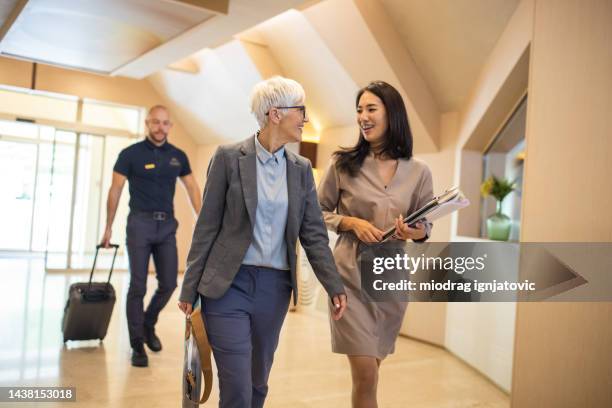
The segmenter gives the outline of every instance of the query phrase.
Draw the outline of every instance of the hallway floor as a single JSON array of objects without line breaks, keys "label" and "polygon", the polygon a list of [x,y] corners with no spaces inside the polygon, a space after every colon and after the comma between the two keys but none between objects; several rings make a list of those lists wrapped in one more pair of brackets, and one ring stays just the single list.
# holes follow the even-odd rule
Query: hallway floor
[{"label": "hallway floor", "polygon": [[[177,290],[161,316],[157,331],[165,348],[159,353],[149,352],[149,368],[134,368],[129,364],[130,351],[125,314],[125,297],[129,280],[127,273],[114,273],[112,281],[118,296],[106,339],[101,344],[97,341],[62,343],[60,324],[69,284],[87,279],[85,274],[45,273],[42,259],[4,257],[0,253],[0,328],[0,386],[75,386],[77,394],[77,403],[17,404],[21,407],[33,406],[104,407],[179,407],[180,402],[183,349],[183,316],[176,306]],[[382,364],[379,390],[379,407],[450,408],[509,408],[509,397],[477,372],[443,349],[406,338],[397,340],[396,352]],[[270,388],[266,407],[311,407],[334,408],[350,406],[350,374],[346,357],[331,353],[327,316],[315,311],[290,312],[286,319],[269,384]],[[217,406],[218,399],[216,376],[215,388],[206,407]],[[156,286],[155,276],[149,275],[149,297]],[[13,405],[0,402],[0,407]]]}]

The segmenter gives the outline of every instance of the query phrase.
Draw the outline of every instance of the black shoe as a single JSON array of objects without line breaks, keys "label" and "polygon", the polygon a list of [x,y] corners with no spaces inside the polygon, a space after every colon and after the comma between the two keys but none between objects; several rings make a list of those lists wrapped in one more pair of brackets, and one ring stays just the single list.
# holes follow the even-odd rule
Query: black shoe
[{"label": "black shoe", "polygon": [[132,353],[131,360],[132,365],[136,367],[148,367],[148,358],[142,342],[141,342],[134,345],[132,349]]},{"label": "black shoe", "polygon": [[144,330],[145,334],[145,343],[147,344],[148,348],[155,352],[159,352],[162,348],[162,346],[160,340],[155,333],[155,331],[153,327],[149,327],[145,326]]}]

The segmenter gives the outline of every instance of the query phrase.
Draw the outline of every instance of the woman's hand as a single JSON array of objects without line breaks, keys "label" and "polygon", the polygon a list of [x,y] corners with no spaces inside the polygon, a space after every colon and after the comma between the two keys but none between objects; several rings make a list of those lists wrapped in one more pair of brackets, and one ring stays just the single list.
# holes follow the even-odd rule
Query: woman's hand
[{"label": "woman's hand", "polygon": [[178,304],[179,309],[188,316],[191,315],[192,311],[192,304],[187,302],[183,302],[179,301]]},{"label": "woman's hand", "polygon": [[359,218],[353,217],[344,217],[341,222],[340,229],[346,231],[352,231],[356,235],[359,240],[363,242],[370,243],[380,242],[382,239],[384,233],[369,222],[365,220]]},{"label": "woman's hand", "polygon": [[425,225],[420,221],[416,223],[415,228],[412,228],[403,222],[403,218],[400,214],[395,221],[395,232],[394,237],[401,240],[409,240],[407,239],[415,240],[419,240],[426,237],[426,232]]},{"label": "woman's hand", "polygon": [[346,294],[340,294],[332,297],[332,303],[334,307],[333,310],[332,316],[333,320],[337,320],[341,319],[346,308],[347,304],[347,298]]}]

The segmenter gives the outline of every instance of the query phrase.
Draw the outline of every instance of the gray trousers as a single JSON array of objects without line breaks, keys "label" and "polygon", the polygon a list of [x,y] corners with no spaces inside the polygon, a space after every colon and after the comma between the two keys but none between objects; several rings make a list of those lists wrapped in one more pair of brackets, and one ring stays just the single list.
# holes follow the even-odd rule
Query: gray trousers
[{"label": "gray trousers", "polygon": [[[177,285],[178,260],[175,234],[178,223],[172,216],[162,221],[154,220],[152,215],[144,213],[129,213],[127,225],[127,245],[130,273],[130,281],[126,305],[128,326],[131,346],[144,340],[144,326],[153,327],[156,323],[160,312],[167,303]],[[158,286],[145,311],[143,301],[146,291],[149,261],[151,255],[153,255]]]},{"label": "gray trousers", "polygon": [[289,271],[260,267],[242,265],[226,293],[220,299],[212,299],[201,296],[201,301],[207,334],[218,370],[221,408],[262,408],[268,391],[267,384],[282,325],[288,309],[291,292],[291,283]]}]

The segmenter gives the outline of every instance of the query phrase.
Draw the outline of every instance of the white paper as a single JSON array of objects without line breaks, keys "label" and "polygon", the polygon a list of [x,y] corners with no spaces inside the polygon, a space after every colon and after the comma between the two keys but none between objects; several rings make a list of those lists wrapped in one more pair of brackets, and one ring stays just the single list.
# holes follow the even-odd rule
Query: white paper
[{"label": "white paper", "polygon": [[469,206],[470,201],[466,198],[460,196],[455,199],[439,205],[433,208],[431,212],[425,214],[425,218],[429,221],[433,221],[465,207]]}]

